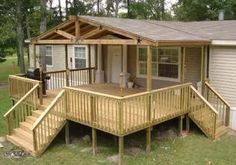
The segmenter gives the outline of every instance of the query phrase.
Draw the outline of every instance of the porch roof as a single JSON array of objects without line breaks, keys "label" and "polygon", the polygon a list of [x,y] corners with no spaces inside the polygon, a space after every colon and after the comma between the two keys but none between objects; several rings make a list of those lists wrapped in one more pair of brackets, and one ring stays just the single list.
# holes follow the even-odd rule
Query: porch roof
[{"label": "porch roof", "polygon": [[209,45],[214,40],[236,40],[236,34],[232,32],[234,31],[233,27],[236,26],[236,21],[213,21],[191,22],[163,21],[140,20],[134,19],[113,18],[105,17],[83,16],[71,16],[69,20],[67,20],[55,27],[38,36],[31,40],[31,43],[38,44],[110,44],[114,45],[116,44],[139,45],[166,46],[183,46],[188,45],[192,46],[197,45]]}]

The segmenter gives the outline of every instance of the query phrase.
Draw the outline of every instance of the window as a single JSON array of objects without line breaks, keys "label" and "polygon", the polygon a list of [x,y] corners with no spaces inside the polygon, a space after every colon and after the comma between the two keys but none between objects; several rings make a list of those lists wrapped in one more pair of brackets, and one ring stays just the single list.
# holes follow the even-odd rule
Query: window
[{"label": "window", "polygon": [[75,47],[74,48],[74,67],[77,68],[85,68],[87,65],[87,59],[86,61],[87,57],[87,47],[85,46],[77,46]]},{"label": "window", "polygon": [[48,67],[53,66],[53,64],[52,60],[53,62],[52,57],[52,46],[45,46],[46,51],[45,49],[46,53],[45,59],[46,61],[46,66],[50,66]]},{"label": "window", "polygon": [[[179,59],[180,57],[179,48],[152,48],[152,75],[154,79],[162,79],[178,81],[179,79],[179,64],[180,60]],[[145,47],[138,47],[138,51],[137,70],[137,77],[145,77],[147,73],[147,48]]]}]

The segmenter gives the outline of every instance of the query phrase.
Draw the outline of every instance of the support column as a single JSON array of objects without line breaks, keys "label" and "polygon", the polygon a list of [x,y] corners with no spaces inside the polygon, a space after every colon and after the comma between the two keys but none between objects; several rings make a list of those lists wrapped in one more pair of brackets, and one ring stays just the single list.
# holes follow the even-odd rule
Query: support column
[{"label": "support column", "polygon": [[182,61],[181,74],[181,83],[184,83],[185,81],[185,61],[186,51],[186,47],[183,47],[182,50]]},{"label": "support column", "polygon": [[123,54],[122,61],[122,65],[123,63],[122,68],[122,82],[121,86],[122,88],[126,88],[127,87],[127,83],[129,76],[129,74],[127,72],[127,45],[123,45],[122,48],[122,56]]},{"label": "support column", "polygon": [[189,132],[190,130],[190,120],[188,115],[186,115],[186,132]]},{"label": "support column", "polygon": [[103,83],[104,81],[104,71],[102,69],[102,46],[103,45],[99,44],[97,46],[97,68],[95,78],[95,83]]},{"label": "support column", "polygon": [[92,145],[93,155],[95,156],[97,152],[97,132],[95,128],[92,128]]},{"label": "support column", "polygon": [[147,46],[147,91],[151,91],[152,89],[152,55],[151,46]]},{"label": "support column", "polygon": [[70,144],[69,133],[69,121],[66,121],[65,130],[65,140],[66,144]]},{"label": "support column", "polygon": [[[147,91],[151,91],[152,89],[152,53],[151,46],[147,46]],[[148,127],[146,130],[146,152],[149,153],[150,153],[151,147],[151,127]],[[148,109],[150,109],[150,103],[152,102],[149,102]]]},{"label": "support column", "polygon": [[123,164],[124,150],[124,138],[125,137],[121,136],[119,138],[119,157],[118,164],[121,165]]},{"label": "support column", "polygon": [[66,86],[69,86],[69,73],[68,60],[68,45],[65,45],[65,60],[66,74]]},{"label": "support column", "polygon": [[36,46],[37,45],[33,44],[33,61],[34,59],[33,64],[34,68],[38,67],[36,65]]},{"label": "support column", "polygon": [[183,124],[183,116],[180,116],[179,119],[178,130],[179,136],[182,136]]},{"label": "support column", "polygon": [[204,91],[202,90],[204,90],[205,76],[205,55],[204,46],[202,46],[201,49],[201,84],[200,91],[202,95]]},{"label": "support column", "polygon": [[93,83],[92,82],[92,78],[91,65],[91,46],[89,43],[88,48],[88,60],[89,74],[89,84]]}]

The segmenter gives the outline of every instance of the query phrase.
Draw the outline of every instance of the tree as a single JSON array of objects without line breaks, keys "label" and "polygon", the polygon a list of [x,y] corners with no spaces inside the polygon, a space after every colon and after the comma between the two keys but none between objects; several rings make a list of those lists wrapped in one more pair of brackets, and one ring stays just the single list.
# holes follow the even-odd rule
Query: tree
[{"label": "tree", "polygon": [[22,10],[23,6],[23,1],[21,0],[17,0],[16,3],[16,13],[17,19],[16,17],[17,27],[17,51],[19,63],[21,73],[24,73],[25,71],[24,54],[24,34],[22,22],[23,22],[23,14]]}]

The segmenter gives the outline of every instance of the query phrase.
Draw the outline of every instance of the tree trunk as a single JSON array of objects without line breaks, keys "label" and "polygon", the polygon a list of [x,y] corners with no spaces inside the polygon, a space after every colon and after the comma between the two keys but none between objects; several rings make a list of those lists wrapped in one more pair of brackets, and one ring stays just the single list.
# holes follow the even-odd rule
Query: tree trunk
[{"label": "tree trunk", "polygon": [[165,0],[161,0],[161,20],[164,20],[165,14]]},{"label": "tree trunk", "polygon": [[65,5],[66,17],[67,20],[68,18],[68,2],[69,4],[68,0],[66,0],[65,3],[66,7]]},{"label": "tree trunk", "polygon": [[127,0],[127,17],[130,18],[131,17],[130,10],[130,0]]},{"label": "tree trunk", "polygon": [[97,0],[97,14],[101,13],[100,12],[100,0]]},{"label": "tree trunk", "polygon": [[[42,33],[46,31],[47,25],[47,17],[46,19],[47,15],[46,6],[47,0],[40,0],[41,11],[40,22],[40,33]],[[45,46],[40,46],[40,64],[41,66],[43,71],[46,71],[46,62],[45,58],[46,60],[45,54],[46,56],[46,51]]]},{"label": "tree trunk", "polygon": [[16,3],[16,14],[17,20],[16,18],[17,22],[17,48],[18,58],[20,70],[21,73],[25,73],[25,69],[24,56],[24,35],[23,26],[22,24],[23,20],[22,16],[23,16],[22,12],[22,8],[23,4],[22,0],[17,0]]},{"label": "tree trunk", "polygon": [[62,13],[61,0],[58,0],[59,13],[60,19],[61,20],[62,20],[62,16],[63,18]]},{"label": "tree trunk", "polygon": [[118,17],[119,5],[120,1],[119,0],[115,0],[115,17]]}]

